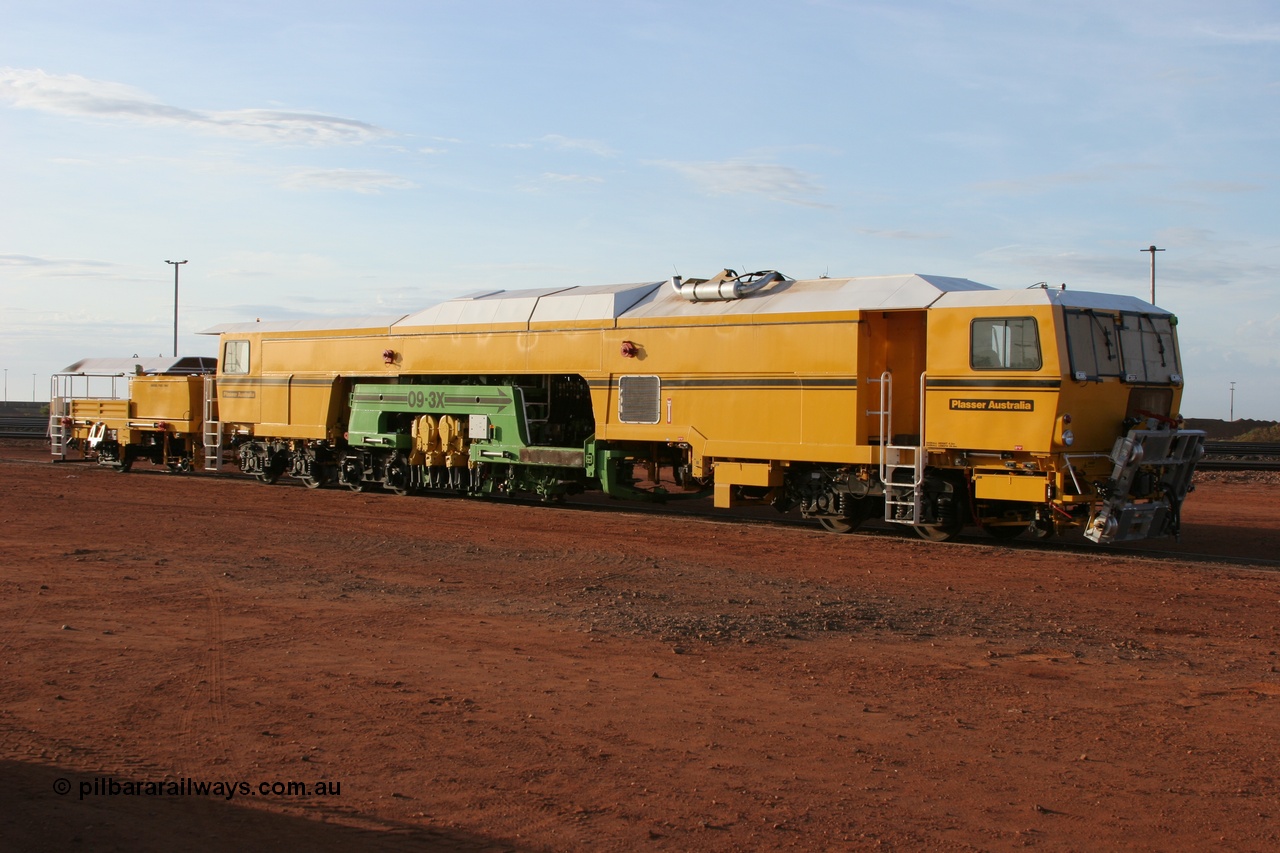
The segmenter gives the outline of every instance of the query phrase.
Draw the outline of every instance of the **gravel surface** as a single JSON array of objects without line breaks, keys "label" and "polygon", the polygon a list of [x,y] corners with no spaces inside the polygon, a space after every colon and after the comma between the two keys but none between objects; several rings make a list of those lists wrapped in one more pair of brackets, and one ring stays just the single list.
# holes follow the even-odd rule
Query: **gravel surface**
[{"label": "gravel surface", "polygon": [[[553,507],[262,485],[242,478],[166,475],[140,463],[129,476],[83,464],[51,464],[40,446],[0,442],[0,850],[721,850],[1280,849],[1277,774],[1280,745],[1280,493],[1272,476],[1220,472],[1201,477],[1185,508],[1182,541],[1112,548],[967,539],[939,546],[892,532],[836,537],[811,527],[634,511],[620,504]],[[306,796],[271,791],[289,781],[308,784]]]}]

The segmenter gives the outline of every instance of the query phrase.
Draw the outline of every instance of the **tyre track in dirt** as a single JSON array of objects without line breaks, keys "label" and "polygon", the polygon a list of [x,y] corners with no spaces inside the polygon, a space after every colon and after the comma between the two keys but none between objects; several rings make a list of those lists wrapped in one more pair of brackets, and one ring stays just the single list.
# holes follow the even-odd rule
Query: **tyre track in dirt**
[{"label": "tyre track in dirt", "polygon": [[13,644],[16,639],[27,630],[41,604],[42,594],[40,589],[24,589],[23,585],[9,582],[4,582],[3,600],[21,602],[14,608],[9,610],[0,627],[0,655],[4,654]]},{"label": "tyre track in dirt", "polygon": [[193,585],[192,598],[201,601],[201,632],[192,642],[201,649],[189,671],[187,688],[180,702],[180,726],[177,735],[183,746],[182,755],[204,755],[213,764],[235,769],[236,763],[228,737],[228,710],[226,679],[225,631],[223,613],[225,602],[217,582],[206,569]]}]

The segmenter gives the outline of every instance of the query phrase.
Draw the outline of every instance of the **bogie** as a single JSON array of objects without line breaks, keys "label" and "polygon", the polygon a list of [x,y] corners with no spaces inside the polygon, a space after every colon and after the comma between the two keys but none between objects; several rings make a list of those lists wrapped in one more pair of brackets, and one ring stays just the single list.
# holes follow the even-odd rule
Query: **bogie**
[{"label": "bogie", "polygon": [[883,510],[883,493],[874,482],[869,470],[852,468],[836,469],[803,466],[793,469],[786,478],[784,494],[773,502],[776,509],[783,512],[798,508],[802,517],[817,520],[822,528],[829,532],[841,534],[851,533],[863,523]]}]

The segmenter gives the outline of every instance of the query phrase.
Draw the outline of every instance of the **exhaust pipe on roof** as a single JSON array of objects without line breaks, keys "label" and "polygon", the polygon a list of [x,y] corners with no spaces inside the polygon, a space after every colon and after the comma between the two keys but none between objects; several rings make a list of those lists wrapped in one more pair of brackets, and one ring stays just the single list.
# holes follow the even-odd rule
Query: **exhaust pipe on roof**
[{"label": "exhaust pipe on roof", "polygon": [[693,302],[726,301],[735,300],[755,293],[775,282],[792,280],[782,273],[772,270],[759,271],[740,275],[732,269],[725,269],[710,279],[693,279],[683,281],[681,276],[673,276],[670,282],[674,291],[686,300]]}]

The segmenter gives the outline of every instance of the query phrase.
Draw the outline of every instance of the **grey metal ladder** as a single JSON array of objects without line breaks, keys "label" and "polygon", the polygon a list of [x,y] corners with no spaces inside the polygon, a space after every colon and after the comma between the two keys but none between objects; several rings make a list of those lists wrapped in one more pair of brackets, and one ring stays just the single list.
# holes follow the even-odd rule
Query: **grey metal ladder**
[{"label": "grey metal ladder", "polygon": [[[880,476],[884,489],[884,521],[902,524],[920,524],[922,515],[924,471],[926,456],[923,444],[925,411],[924,406],[925,372],[920,375],[919,422],[920,445],[897,444],[893,442],[892,410],[893,406],[893,385],[891,371],[884,371],[878,380],[870,380],[880,384],[880,406],[878,411],[867,411],[879,416]],[[899,479],[899,471],[910,471],[910,478]],[[903,508],[909,508],[909,512],[902,512]]]},{"label": "grey metal ladder", "polygon": [[204,452],[204,470],[216,472],[222,469],[223,458],[222,427],[218,417],[216,386],[216,377],[209,375],[204,377],[202,436]]},{"label": "grey metal ladder", "polygon": [[66,456],[68,436],[64,420],[70,413],[70,402],[66,397],[55,396],[51,397],[48,431],[52,456],[63,460]]}]

